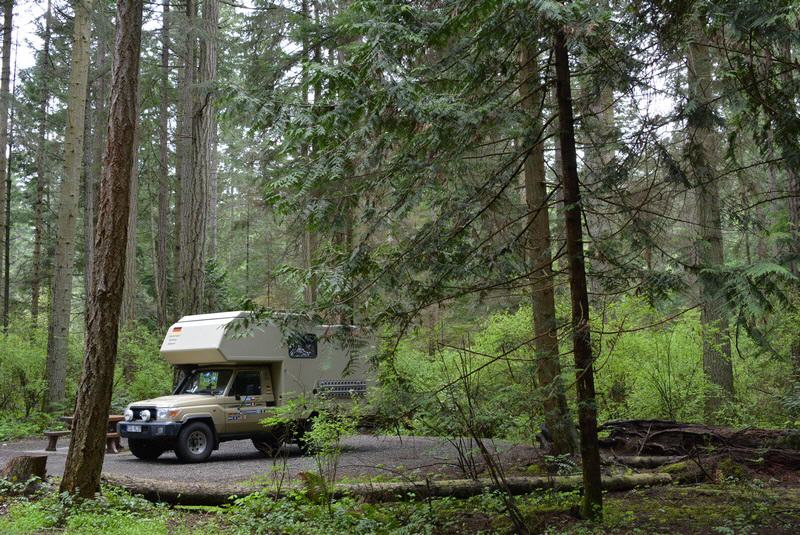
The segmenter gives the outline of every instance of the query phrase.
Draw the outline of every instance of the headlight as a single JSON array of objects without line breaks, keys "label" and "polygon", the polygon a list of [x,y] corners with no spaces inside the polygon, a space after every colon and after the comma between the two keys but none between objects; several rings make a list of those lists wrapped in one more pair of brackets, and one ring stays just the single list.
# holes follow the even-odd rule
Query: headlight
[{"label": "headlight", "polygon": [[150,420],[150,418],[151,414],[149,410],[145,409],[140,412],[140,418],[142,421],[146,421]]},{"label": "headlight", "polygon": [[130,409],[125,409],[124,414],[123,412],[124,420],[127,422],[133,420],[133,411]]},{"label": "headlight", "polygon": [[180,409],[172,408],[158,408],[157,411],[157,420],[165,420],[176,417],[180,414]]}]

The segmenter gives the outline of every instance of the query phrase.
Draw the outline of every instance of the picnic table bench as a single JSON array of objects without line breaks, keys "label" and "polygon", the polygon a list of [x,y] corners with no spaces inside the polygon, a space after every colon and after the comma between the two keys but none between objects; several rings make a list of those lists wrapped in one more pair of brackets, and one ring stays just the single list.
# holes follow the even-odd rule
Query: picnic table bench
[{"label": "picnic table bench", "polygon": [[[108,423],[106,437],[106,453],[115,454],[124,449],[121,444],[120,436],[116,429],[116,424],[125,418],[121,415],[112,415],[108,416]],[[48,430],[43,433],[48,439],[48,444],[44,451],[56,451],[57,442],[60,437],[70,435],[72,424],[74,420],[74,416],[63,416],[58,418],[68,426],[69,430]]]}]

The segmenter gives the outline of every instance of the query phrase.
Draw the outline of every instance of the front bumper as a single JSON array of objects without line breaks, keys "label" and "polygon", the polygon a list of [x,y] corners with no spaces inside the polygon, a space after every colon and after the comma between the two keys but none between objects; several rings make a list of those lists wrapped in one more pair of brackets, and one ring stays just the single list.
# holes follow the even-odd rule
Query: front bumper
[{"label": "front bumper", "polygon": [[121,422],[117,423],[117,431],[121,437],[147,440],[150,439],[160,439],[177,437],[182,426],[181,422],[140,422],[133,421],[129,422]]}]

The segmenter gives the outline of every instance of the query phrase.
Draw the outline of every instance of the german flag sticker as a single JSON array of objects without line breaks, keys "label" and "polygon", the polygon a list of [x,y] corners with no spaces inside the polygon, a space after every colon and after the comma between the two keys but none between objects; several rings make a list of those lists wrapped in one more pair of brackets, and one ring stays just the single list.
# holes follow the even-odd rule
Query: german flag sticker
[{"label": "german flag sticker", "polygon": [[172,331],[173,334],[177,334],[181,333],[182,329],[183,328],[179,326],[173,328]]}]

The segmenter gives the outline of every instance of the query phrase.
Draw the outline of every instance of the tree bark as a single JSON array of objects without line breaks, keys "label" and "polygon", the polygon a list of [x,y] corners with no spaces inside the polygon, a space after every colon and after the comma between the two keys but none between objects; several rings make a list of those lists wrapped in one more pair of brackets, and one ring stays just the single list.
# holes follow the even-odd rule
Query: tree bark
[{"label": "tree bark", "polygon": [[532,272],[530,278],[536,354],[536,369],[546,424],[553,438],[553,450],[555,454],[573,454],[577,448],[577,436],[568,408],[561,374],[553,278],[548,195],[546,191],[542,110],[544,89],[538,88],[542,83],[538,74],[538,63],[535,53],[523,44],[521,51],[522,103],[531,120],[533,136],[525,145],[533,142],[524,164],[525,192],[528,211],[528,256]]},{"label": "tree bark", "polygon": [[87,322],[87,339],[83,371],[78,389],[75,418],[60,491],[91,498],[98,489],[105,447],[107,419],[111,396],[117,347],[119,319],[123,289],[131,176],[135,157],[134,150],[137,121],[137,93],[142,23],[143,0],[117,0],[117,26],[114,55],[108,135],[100,191],[100,201],[95,241],[96,251],[93,267],[93,282],[90,292],[89,316]]},{"label": "tree bark", "polygon": [[[137,256],[138,195],[139,183],[138,149],[140,141],[140,131],[138,127],[134,134],[134,147],[133,151],[134,157],[133,166],[131,174],[128,228],[126,247],[125,280],[121,310],[120,323],[122,328],[131,328],[136,320],[136,302],[137,280],[136,276]],[[133,369],[129,362],[123,364],[124,375],[127,380],[132,380]],[[137,86],[137,110],[140,106],[139,90]]]},{"label": "tree bark", "polygon": [[[302,246],[304,269],[311,270],[315,268],[315,254],[317,246],[317,234],[312,230],[304,229],[303,238],[303,248]],[[316,275],[312,273],[309,278],[304,288],[304,304],[311,307],[317,300],[317,284]]]},{"label": "tree bark", "polygon": [[[101,29],[97,27],[96,68],[93,95],[93,106],[86,105],[85,131],[84,172],[84,229],[85,251],[85,286],[86,298],[85,307],[88,307],[88,293],[91,286],[91,270],[94,254],[94,231],[96,219],[97,187],[102,168],[103,144],[105,137],[107,124],[106,103],[106,79],[107,45]],[[90,121],[94,123],[93,132],[87,127]],[[87,141],[91,133],[91,144]]]},{"label": "tree bark", "polygon": [[62,182],[59,205],[52,298],[48,334],[48,350],[46,368],[47,394],[45,400],[47,409],[51,411],[58,410],[64,404],[70,320],[71,315],[72,280],[74,261],[79,188],[83,153],[85,109],[90,47],[90,28],[92,0],[77,0],[75,4],[75,14],[73,22],[73,43],[67,105],[67,122],[64,140],[65,175]]},{"label": "tree bark", "polygon": [[[16,55],[15,53],[14,68],[14,73],[9,96],[13,99],[9,101],[8,152],[5,191],[6,191],[5,204],[4,266],[3,291],[3,334],[7,336],[9,328],[10,296],[10,256],[12,217],[11,208],[12,184],[13,150],[14,140],[14,102],[13,100],[16,82]],[[13,6],[9,10],[9,20],[13,11]]]},{"label": "tree bark", "polygon": [[[788,217],[790,238],[789,245],[791,260],[789,264],[791,273],[796,276],[800,276],[800,171],[794,163],[798,160],[796,154],[792,158],[791,151],[787,149],[789,144],[784,142],[781,153],[785,163],[784,167],[788,176]],[[781,76],[781,81],[786,91],[790,91],[794,84],[794,72],[786,68]],[[798,378],[800,378],[800,339],[793,341],[793,354]],[[783,44],[781,52],[784,60],[788,64],[792,64],[791,42],[787,40]],[[772,126],[769,133],[773,132]]]},{"label": "tree bark", "polygon": [[[4,18],[3,25],[3,36],[2,67],[0,75],[0,149],[0,196],[0,238],[5,242],[6,228],[6,214],[7,194],[6,190],[7,172],[7,163],[6,149],[9,139],[8,124],[8,118],[11,102],[10,86],[13,19],[13,0],[4,0],[3,5]],[[5,244],[0,250],[0,265],[2,265],[5,248]]]},{"label": "tree bark", "polygon": [[176,197],[175,238],[174,264],[176,305],[178,318],[185,312],[183,302],[185,293],[184,268],[184,257],[183,246],[186,241],[187,224],[184,220],[187,216],[185,192],[191,185],[193,146],[192,116],[193,112],[192,88],[195,77],[195,51],[196,39],[194,29],[194,23],[196,16],[196,3],[192,0],[186,0],[185,9],[186,23],[187,27],[183,53],[184,67],[179,99],[177,108],[178,114],[178,129],[176,144]]},{"label": "tree bark", "polygon": [[181,245],[182,267],[182,277],[181,314],[197,314],[205,308],[205,270],[207,239],[208,207],[208,198],[214,127],[214,91],[211,86],[216,81],[217,59],[216,41],[219,12],[218,0],[205,0],[203,4],[202,17],[202,35],[200,51],[197,89],[193,103],[191,122],[192,134],[192,167],[191,178],[183,186],[182,208],[185,214],[182,218],[182,241]]},{"label": "tree bark", "polygon": [[168,125],[169,119],[168,110],[169,88],[169,50],[170,46],[169,27],[170,0],[163,0],[163,17],[161,33],[162,46],[161,55],[161,83],[160,87],[161,97],[159,108],[159,167],[158,190],[158,211],[156,235],[156,246],[154,266],[157,322],[160,329],[165,330],[168,326],[167,309],[167,287],[168,283],[167,270],[167,252],[169,208],[169,152]]},{"label": "tree bark", "polygon": [[597,410],[595,396],[594,375],[589,323],[590,314],[582,238],[581,201],[575,144],[569,60],[565,32],[560,29],[555,33],[554,48],[560,143],[561,141],[566,241],[569,262],[574,358],[575,363],[582,467],[584,490],[581,510],[584,517],[597,518],[602,515],[602,491],[600,458],[597,431]]},{"label": "tree bark", "polygon": [[25,455],[11,458],[0,470],[0,478],[6,479],[13,482],[23,483],[34,477],[44,480],[46,473],[46,469],[47,455]]},{"label": "tree bark", "polygon": [[197,314],[205,308],[205,273],[208,213],[208,197],[212,157],[213,135],[215,127],[214,108],[214,90],[212,86],[216,80],[217,64],[217,51],[216,47],[219,5],[217,0],[205,0],[203,4],[202,17],[202,34],[199,62],[198,85],[193,103],[192,121],[192,169],[191,178],[183,187],[183,208],[186,216],[182,218],[183,240],[181,245],[182,265],[182,283],[181,314]]},{"label": "tree bark", "polygon": [[[789,268],[792,274],[796,277],[800,276],[800,170],[797,165],[799,159],[796,147],[792,150],[792,142],[784,139],[780,146],[786,172],[788,176],[787,185],[788,195],[789,251],[790,257]],[[795,334],[790,344],[790,356],[793,366],[794,379],[800,382],[800,334]],[[794,72],[787,69],[781,76],[781,81],[786,91],[790,91],[794,84]],[[791,43],[786,41],[782,48],[783,62],[792,63]],[[772,137],[774,126],[770,126],[769,133]],[[777,191],[778,187],[772,190]],[[770,151],[772,146],[770,142]]]},{"label": "tree bark", "polygon": [[217,253],[217,234],[218,230],[217,219],[218,185],[218,126],[215,120],[213,126],[209,175],[209,196],[208,219],[208,258],[212,260],[216,259]]},{"label": "tree bark", "polygon": [[694,38],[688,46],[687,66],[688,98],[693,110],[687,117],[688,137],[686,147],[687,158],[696,190],[697,234],[695,242],[696,266],[698,270],[703,338],[703,367],[706,377],[717,389],[706,396],[706,413],[709,418],[733,395],[733,374],[727,316],[716,278],[703,270],[714,270],[724,266],[723,237],[721,227],[720,194],[718,180],[715,173],[715,146],[718,142],[713,130],[712,61],[709,48],[703,42],[703,22],[697,21],[694,27]]},{"label": "tree bark", "polygon": [[93,149],[91,142],[93,138],[91,124],[93,120],[93,111],[90,98],[91,88],[87,88],[88,93],[84,110],[85,117],[84,122],[84,146],[81,179],[81,194],[83,205],[83,219],[84,279],[84,322],[88,307],[88,294],[91,281],[91,265],[94,247],[93,240],[94,225],[95,199],[94,185],[95,181],[92,171],[92,157]]},{"label": "tree bark", "polygon": [[38,144],[36,158],[36,184],[34,206],[34,240],[32,256],[31,305],[31,315],[34,328],[38,326],[39,305],[42,276],[42,270],[41,253],[44,234],[44,195],[47,183],[46,168],[46,138],[48,118],[49,86],[49,75],[51,28],[51,0],[47,0],[45,15],[43,46],[39,70],[39,75],[42,81],[42,90],[39,102],[40,120],[37,136]]},{"label": "tree bark", "polygon": [[[615,152],[613,145],[614,133],[613,92],[612,87],[607,83],[602,83],[596,93],[587,95],[588,100],[582,122],[584,143],[585,183],[591,184],[591,188],[598,191],[607,191],[603,185],[610,165],[613,161]],[[609,220],[600,213],[602,209],[602,201],[594,203],[587,215],[587,228],[591,233],[593,255],[592,259],[593,275],[588,278],[593,293],[602,293],[603,278],[610,277],[613,267],[605,255],[606,245],[613,234]]]}]

